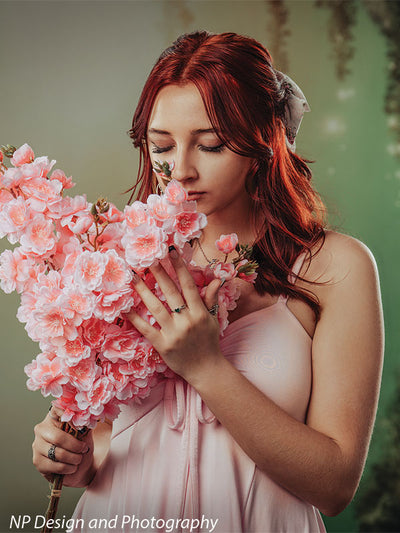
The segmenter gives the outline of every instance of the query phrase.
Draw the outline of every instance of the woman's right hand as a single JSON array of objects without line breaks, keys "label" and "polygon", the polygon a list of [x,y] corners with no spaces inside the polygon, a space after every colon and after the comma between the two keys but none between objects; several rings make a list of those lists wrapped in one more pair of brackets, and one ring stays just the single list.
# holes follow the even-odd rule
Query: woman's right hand
[{"label": "woman's right hand", "polygon": [[[35,437],[32,447],[33,451],[33,464],[42,475],[49,481],[53,481],[53,474],[64,474],[63,484],[67,486],[76,487],[83,487],[89,484],[95,473],[93,455],[93,436],[91,431],[81,440],[67,433],[61,429],[62,425],[60,418],[62,414],[61,410],[53,406],[43,421],[36,425],[34,429]],[[48,458],[48,451],[52,445],[55,445],[55,461]]]}]

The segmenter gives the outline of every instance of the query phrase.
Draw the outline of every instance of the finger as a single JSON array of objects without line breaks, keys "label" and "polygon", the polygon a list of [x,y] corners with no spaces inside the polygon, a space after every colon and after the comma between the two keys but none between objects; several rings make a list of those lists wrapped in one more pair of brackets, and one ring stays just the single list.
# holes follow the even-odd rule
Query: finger
[{"label": "finger", "polygon": [[47,455],[48,448],[53,444],[57,447],[62,448],[73,453],[85,453],[88,448],[88,444],[84,441],[80,441],[80,440],[57,427],[43,425],[39,425],[34,427],[34,430],[36,437],[39,442],[44,441],[48,443],[46,454]]},{"label": "finger", "polygon": [[171,310],[178,308],[185,304],[185,302],[177,286],[168,274],[162,265],[160,263],[153,266],[149,269],[153,274]]},{"label": "finger", "polygon": [[81,462],[85,454],[81,453],[74,453],[64,449],[60,447],[55,446],[54,452],[55,460],[52,460],[48,455],[51,448],[52,444],[46,441],[42,441],[38,446],[38,452],[44,457],[49,460],[53,462],[59,462],[64,464],[73,465],[79,465]]},{"label": "finger", "polygon": [[182,258],[176,250],[175,248],[172,248],[169,253],[170,258],[177,275],[182,291],[183,297],[190,309],[196,312],[204,310],[204,305],[196,285],[192,276],[186,266]]},{"label": "finger", "polygon": [[62,411],[58,409],[51,405],[47,416],[53,421],[55,422],[57,427],[61,427],[60,416],[61,418],[62,412]]},{"label": "finger", "polygon": [[160,333],[157,329],[152,326],[144,319],[137,313],[132,310],[125,315],[141,334],[157,349],[157,345],[160,337]]},{"label": "finger", "polygon": [[209,284],[206,289],[205,295],[204,298],[204,302],[207,308],[209,309],[214,305],[218,303],[218,295],[221,284],[221,280],[219,279],[213,279]]},{"label": "finger", "polygon": [[161,301],[157,298],[147,286],[137,273],[133,272],[133,283],[135,284],[135,288],[142,300],[144,304],[155,319],[161,327],[164,327],[171,322],[171,318],[170,314]]},{"label": "finger", "polygon": [[79,465],[67,464],[60,462],[55,462],[48,459],[43,459],[40,465],[40,470],[41,474],[45,476],[50,481],[52,474],[64,474],[62,475],[72,474],[76,472]]}]

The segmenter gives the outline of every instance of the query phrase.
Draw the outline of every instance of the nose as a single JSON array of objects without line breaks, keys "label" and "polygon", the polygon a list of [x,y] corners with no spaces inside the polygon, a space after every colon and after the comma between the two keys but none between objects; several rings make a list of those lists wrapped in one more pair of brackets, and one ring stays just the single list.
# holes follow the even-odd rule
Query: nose
[{"label": "nose", "polygon": [[183,184],[197,179],[198,175],[195,163],[193,159],[190,154],[186,151],[181,150],[176,153],[176,157],[174,161],[174,167],[172,173],[172,177]]}]

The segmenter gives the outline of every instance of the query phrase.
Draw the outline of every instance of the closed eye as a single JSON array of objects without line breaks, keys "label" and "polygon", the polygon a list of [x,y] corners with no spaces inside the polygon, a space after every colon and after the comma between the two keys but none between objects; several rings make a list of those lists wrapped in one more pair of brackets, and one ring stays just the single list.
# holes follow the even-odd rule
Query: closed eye
[{"label": "closed eye", "polygon": [[[199,145],[198,147],[200,151],[207,152],[217,153],[222,152],[225,147],[225,143],[221,143],[220,145],[215,146],[211,146]],[[153,143],[152,153],[160,154],[163,153],[167,152],[173,148],[173,146],[161,147],[158,146]]]},{"label": "closed eye", "polygon": [[173,147],[171,146],[165,147],[163,148],[159,147],[153,143],[154,148],[151,149],[152,153],[156,153],[158,154],[162,153],[167,152]]},{"label": "closed eye", "polygon": [[217,146],[208,146],[200,145],[199,148],[202,151],[209,152],[213,152],[217,153],[222,151],[223,150],[225,146],[224,143],[221,144]]}]

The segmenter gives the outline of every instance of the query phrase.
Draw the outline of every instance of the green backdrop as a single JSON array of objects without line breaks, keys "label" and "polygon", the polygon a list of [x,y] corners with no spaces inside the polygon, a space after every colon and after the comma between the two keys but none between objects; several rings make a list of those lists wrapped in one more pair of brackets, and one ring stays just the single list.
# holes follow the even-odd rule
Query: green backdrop
[{"label": "green backdrop", "polygon": [[[328,33],[334,19],[329,6],[319,6],[313,1],[161,1],[0,1],[0,143],[18,146],[28,141],[38,155],[49,155],[77,184],[74,194],[86,193],[91,201],[102,195],[122,208],[127,197],[121,194],[133,182],[137,168],[137,156],[126,133],[143,83],[160,52],[181,33],[197,29],[243,33],[258,39],[272,51],[278,68],[287,72],[304,90],[313,111],[305,116],[297,145],[297,151],[313,161],[314,182],[329,208],[331,222],[337,230],[355,236],[367,244],[375,256],[380,271],[386,330],[386,349],[382,393],[376,430],[362,484],[367,482],[368,467],[382,454],[380,421],[392,398],[395,385],[400,330],[397,326],[399,248],[400,164],[394,153],[400,153],[400,147],[388,126],[388,117],[384,110],[384,97],[387,84],[387,43],[361,2],[351,2],[357,16],[351,30],[353,56],[348,63],[349,74],[340,80],[335,70],[336,60],[333,52],[340,40]],[[1,379],[0,398],[2,409],[0,532],[9,531],[10,514],[43,514],[47,503],[48,484],[31,465],[31,446],[34,424],[41,420],[47,411],[49,400],[26,390],[23,368],[39,352],[15,317],[18,301],[17,296],[0,293]],[[326,520],[328,531],[358,531],[353,504],[339,516]],[[58,515],[69,517],[81,491],[66,488]],[[7,242],[0,242],[0,251],[7,247]]]}]

